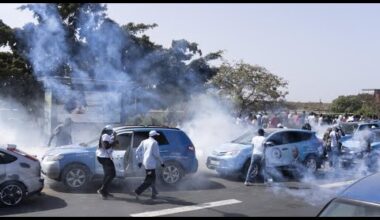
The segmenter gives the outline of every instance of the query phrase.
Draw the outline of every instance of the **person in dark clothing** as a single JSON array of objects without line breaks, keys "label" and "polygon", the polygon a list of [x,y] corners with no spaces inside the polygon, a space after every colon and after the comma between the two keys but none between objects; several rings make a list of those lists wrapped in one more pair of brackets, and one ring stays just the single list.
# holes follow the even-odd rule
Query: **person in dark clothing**
[{"label": "person in dark clothing", "polygon": [[302,127],[302,129],[307,130],[312,130],[311,125],[309,123],[305,123]]},{"label": "person in dark clothing", "polygon": [[98,162],[103,166],[104,176],[103,180],[102,185],[97,191],[102,197],[104,200],[108,197],[113,197],[113,195],[108,192],[108,187],[114,178],[116,174],[115,166],[114,165],[112,156],[113,148],[118,142],[118,141],[114,139],[116,138],[116,134],[113,130],[112,126],[108,125],[102,130],[99,140],[98,150],[97,148],[96,153],[96,154]]},{"label": "person in dark clothing", "polygon": [[66,118],[64,122],[60,124],[55,128],[53,133],[50,138],[48,144],[49,147],[50,145],[55,136],[56,138],[56,142],[55,146],[60,146],[72,144],[72,140],[71,133],[72,122],[71,118]]}]

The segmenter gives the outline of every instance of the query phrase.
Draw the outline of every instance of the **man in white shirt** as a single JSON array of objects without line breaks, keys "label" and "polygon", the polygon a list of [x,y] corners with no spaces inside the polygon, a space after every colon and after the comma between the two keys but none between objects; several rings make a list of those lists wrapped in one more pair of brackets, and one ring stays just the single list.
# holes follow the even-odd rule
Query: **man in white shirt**
[{"label": "man in white shirt", "polygon": [[257,132],[258,135],[253,137],[251,142],[252,144],[253,149],[251,159],[251,163],[246,176],[245,185],[250,186],[248,185],[253,185],[253,182],[256,177],[261,173],[263,164],[262,162],[264,149],[264,145],[263,144],[265,139],[264,135],[264,131],[261,127]]},{"label": "man in white shirt", "polygon": [[102,186],[96,191],[103,197],[101,198],[106,199],[108,197],[113,197],[113,195],[108,192],[108,187],[114,178],[116,174],[116,172],[114,164],[112,158],[113,147],[118,143],[115,139],[116,134],[113,130],[112,126],[108,125],[101,131],[101,136],[99,140],[99,145],[97,151],[96,149],[96,154],[98,162],[102,165],[104,173],[104,177],[103,179]]},{"label": "man in white shirt", "polygon": [[329,136],[330,134],[331,145],[331,149],[328,153],[329,160],[330,166],[331,167],[336,167],[338,164],[338,155],[339,151],[338,146],[339,142],[338,144],[339,139],[338,128],[336,127],[334,127],[330,133]]},{"label": "man in white shirt", "polygon": [[141,142],[136,151],[137,160],[138,162],[138,166],[141,168],[142,165],[144,165],[146,172],[146,176],[144,182],[134,191],[136,199],[139,200],[138,196],[149,187],[153,188],[152,189],[152,198],[154,199],[158,193],[155,187],[156,174],[155,170],[158,162],[161,164],[161,168],[165,166],[161,157],[160,156],[159,147],[157,142],[154,137],[159,136],[159,132],[152,130],[149,133],[149,137]]}]

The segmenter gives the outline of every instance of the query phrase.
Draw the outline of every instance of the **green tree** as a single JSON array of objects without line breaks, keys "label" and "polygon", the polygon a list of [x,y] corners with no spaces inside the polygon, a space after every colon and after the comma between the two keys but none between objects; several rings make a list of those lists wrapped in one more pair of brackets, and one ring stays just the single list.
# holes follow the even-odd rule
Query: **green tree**
[{"label": "green tree", "polygon": [[226,62],[224,62],[217,73],[209,82],[209,83],[217,88],[219,94],[232,100],[235,104],[239,113],[243,113],[260,110],[264,105],[264,104],[269,102],[273,103],[280,102],[289,93],[286,91],[287,83],[280,77],[272,73],[263,67],[259,66],[254,66],[242,62],[232,65]]},{"label": "green tree", "polygon": [[349,113],[363,115],[368,117],[376,115],[380,115],[380,104],[375,102],[375,99],[373,95],[364,93],[364,94],[353,95],[345,96],[339,96],[338,98],[334,99],[331,105],[331,111],[337,113]]}]

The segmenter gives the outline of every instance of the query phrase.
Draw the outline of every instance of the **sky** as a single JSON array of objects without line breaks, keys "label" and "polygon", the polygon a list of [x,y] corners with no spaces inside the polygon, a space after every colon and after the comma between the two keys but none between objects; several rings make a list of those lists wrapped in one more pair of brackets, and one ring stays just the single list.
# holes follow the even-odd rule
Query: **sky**
[{"label": "sky", "polygon": [[[341,95],[354,95],[363,93],[362,89],[369,89],[380,88],[379,68],[378,63],[380,56],[380,4],[260,4],[256,3],[244,4],[162,4],[113,3],[108,5],[108,16],[119,24],[125,24],[129,22],[150,24],[155,23],[159,26],[146,32],[152,41],[165,47],[170,47],[172,40],[185,39],[189,41],[198,43],[204,54],[224,49],[224,58],[231,62],[243,61],[250,64],[262,66],[287,81],[289,94],[285,97],[289,101],[312,102],[330,102]],[[12,27],[21,27],[27,23],[36,21],[29,10],[21,11],[16,8],[23,4],[8,4],[0,3],[0,18],[3,22]]]}]

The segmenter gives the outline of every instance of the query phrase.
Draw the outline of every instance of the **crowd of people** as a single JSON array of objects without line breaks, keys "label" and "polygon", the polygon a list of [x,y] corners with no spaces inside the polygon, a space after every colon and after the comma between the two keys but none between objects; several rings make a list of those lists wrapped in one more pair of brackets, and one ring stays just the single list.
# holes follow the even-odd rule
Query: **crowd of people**
[{"label": "crowd of people", "polygon": [[267,128],[276,128],[280,127],[293,128],[302,128],[305,124],[309,124],[311,127],[328,125],[332,125],[339,124],[343,122],[364,122],[374,120],[378,120],[378,116],[366,117],[362,115],[344,114],[325,114],[312,112],[306,113],[306,110],[299,113],[296,111],[290,111],[274,112],[270,114],[260,111],[256,113],[250,113],[246,115],[239,114],[236,118],[236,124],[251,125],[258,127]]}]

